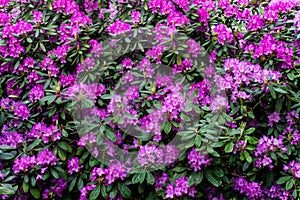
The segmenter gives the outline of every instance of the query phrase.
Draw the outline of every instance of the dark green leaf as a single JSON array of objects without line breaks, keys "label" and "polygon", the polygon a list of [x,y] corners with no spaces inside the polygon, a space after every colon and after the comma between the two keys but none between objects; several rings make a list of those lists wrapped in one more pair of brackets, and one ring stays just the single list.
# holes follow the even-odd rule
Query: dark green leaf
[{"label": "dark green leaf", "polygon": [[118,189],[121,194],[124,198],[130,198],[131,194],[131,190],[124,184],[119,182],[118,185]]},{"label": "dark green leaf", "polygon": [[89,196],[89,200],[96,200],[100,194],[100,185],[99,185],[97,186],[96,186],[92,192],[91,192]]}]

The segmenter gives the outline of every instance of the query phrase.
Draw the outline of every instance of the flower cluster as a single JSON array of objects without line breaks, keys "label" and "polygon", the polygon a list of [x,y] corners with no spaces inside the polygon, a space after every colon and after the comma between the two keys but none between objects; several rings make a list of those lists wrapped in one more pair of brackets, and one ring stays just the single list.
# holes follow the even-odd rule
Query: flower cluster
[{"label": "flower cluster", "polygon": [[[0,159],[0,179],[3,183],[0,188],[0,199],[135,199],[139,198],[152,199],[255,199],[299,199],[300,171],[298,155],[300,139],[299,125],[300,99],[298,89],[299,82],[300,50],[299,32],[300,28],[300,0],[290,0],[253,1],[247,0],[150,0],[146,1],[110,0],[106,1],[88,0],[54,0],[50,2],[23,0],[0,0]],[[204,144],[215,139],[216,143],[209,146]]]},{"label": "flower cluster", "polygon": [[224,45],[225,41],[229,43],[233,41],[234,39],[232,31],[223,24],[218,24],[213,30],[216,34],[217,32],[217,34],[216,38],[217,36],[218,42],[223,45]]},{"label": "flower cluster", "polygon": [[71,159],[68,161],[68,170],[69,174],[72,174],[73,172],[77,172],[84,166],[80,165],[79,164],[79,158],[75,157]]},{"label": "flower cluster", "polygon": [[169,183],[166,187],[166,194],[165,198],[172,199],[176,196],[176,197],[180,197],[186,195],[187,195],[191,197],[195,197],[195,195],[197,192],[197,191],[194,186],[190,187],[188,185],[188,178],[184,176],[182,177],[175,180],[177,181]]},{"label": "flower cluster", "polygon": [[270,188],[266,187],[262,187],[259,183],[255,182],[248,182],[245,178],[241,177],[234,179],[233,184],[233,189],[240,192],[240,193],[245,195],[248,199],[254,200],[270,198],[273,199],[277,199],[277,198],[286,200],[290,199],[294,199],[290,194],[290,192],[285,190],[283,191],[282,192],[281,187],[275,184]]},{"label": "flower cluster", "polygon": [[203,152],[199,151],[197,152],[195,148],[193,148],[188,155],[188,160],[190,167],[194,169],[195,173],[196,172],[206,167],[211,164],[212,159],[207,155],[203,155]]},{"label": "flower cluster", "polygon": [[92,181],[96,181],[102,178],[103,178],[106,185],[109,185],[116,181],[118,179],[124,180],[126,178],[128,169],[124,164],[117,160],[113,160],[109,162],[111,165],[106,169],[95,167],[92,171],[90,180]]},{"label": "flower cluster", "polygon": [[[21,171],[24,172],[28,171],[29,169],[34,167],[38,165],[42,165],[44,168],[41,169],[42,175],[47,168],[47,166],[51,166],[56,165],[58,160],[56,156],[55,156],[53,152],[47,149],[42,150],[37,156],[22,156],[18,158],[14,161],[14,165],[12,169],[13,169],[16,174],[20,173]],[[44,167],[45,165],[46,167],[46,168]]]},{"label": "flower cluster", "polygon": [[259,157],[259,159],[255,161],[255,163],[256,167],[269,166],[270,170],[271,169],[275,166],[272,164],[272,160],[270,156],[268,156],[268,152],[269,153],[277,151],[280,151],[284,153],[288,150],[287,149],[283,143],[284,136],[280,136],[279,138],[274,138],[272,135],[270,138],[266,136],[263,136],[263,137],[259,139],[259,141],[255,150],[255,156],[258,157]]}]

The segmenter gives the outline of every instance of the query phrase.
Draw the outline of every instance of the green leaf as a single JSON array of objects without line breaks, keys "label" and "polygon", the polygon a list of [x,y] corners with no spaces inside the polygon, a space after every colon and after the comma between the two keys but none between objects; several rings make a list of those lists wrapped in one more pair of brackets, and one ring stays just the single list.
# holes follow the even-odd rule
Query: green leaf
[{"label": "green leaf", "polygon": [[213,186],[217,187],[221,186],[222,182],[220,178],[215,175],[211,170],[206,170],[205,173],[205,177]]},{"label": "green leaf", "polygon": [[252,158],[248,152],[246,151],[243,152],[245,159],[246,157],[247,162],[251,163],[252,162]]},{"label": "green leaf", "polygon": [[77,175],[75,178],[74,176],[70,184],[68,189],[70,193],[72,191],[75,185],[77,180]]},{"label": "green leaf", "polygon": [[92,192],[91,192],[89,196],[89,200],[96,200],[100,194],[100,185],[99,185],[97,186],[96,186]]},{"label": "green leaf", "polygon": [[194,172],[189,176],[188,185],[190,186],[195,185],[199,185],[203,179],[203,172],[201,171],[197,172],[198,173]]},{"label": "green leaf", "polygon": [[112,95],[110,94],[105,94],[101,96],[101,99],[108,99],[106,100],[111,99]]},{"label": "green leaf", "polygon": [[286,182],[285,189],[285,190],[289,190],[293,187],[294,183],[294,179],[290,179]]},{"label": "green leaf", "polygon": [[136,117],[126,112],[124,112],[124,114],[127,118],[132,119],[136,119]]},{"label": "green leaf", "polygon": [[12,153],[0,153],[0,159],[5,160],[9,160],[15,157],[14,156]]},{"label": "green leaf", "polygon": [[155,181],[154,177],[151,172],[147,172],[147,178],[146,179],[148,184],[153,185]]},{"label": "green leaf", "polygon": [[30,187],[30,192],[32,196],[36,199],[40,199],[40,189],[36,187]]},{"label": "green leaf", "polygon": [[47,96],[41,99],[40,102],[47,102],[48,104],[49,105],[55,101],[56,97],[56,95],[51,95]]},{"label": "green leaf", "polygon": [[46,49],[43,43],[40,43],[40,47],[44,53],[45,51],[46,53]]},{"label": "green leaf", "polygon": [[146,173],[144,172],[140,173],[136,173],[133,177],[132,180],[132,184],[141,183],[143,182],[146,176]]},{"label": "green leaf", "polygon": [[280,185],[287,182],[287,181],[291,179],[291,176],[284,176],[280,178],[275,182]]},{"label": "green leaf", "polygon": [[163,129],[166,134],[170,133],[170,132],[172,128],[172,126],[170,122],[165,122],[163,126],[164,126],[164,129]]},{"label": "green leaf", "polygon": [[269,84],[270,93],[273,99],[276,99],[276,94],[272,86],[270,85]]},{"label": "green leaf", "polygon": [[56,170],[52,168],[50,168],[50,171],[54,178],[59,179],[60,177]]},{"label": "green leaf", "polygon": [[83,179],[80,177],[78,179],[77,185],[77,189],[80,191],[84,185]]},{"label": "green leaf", "polygon": [[72,148],[71,147],[68,143],[64,142],[58,142],[58,146],[66,151],[68,151],[70,154],[72,152]]},{"label": "green leaf", "polygon": [[285,94],[289,93],[288,92],[280,88],[274,88],[275,91],[279,93]]},{"label": "green leaf", "polygon": [[0,145],[0,149],[5,150],[10,150],[17,149],[15,147],[6,145]]},{"label": "green leaf", "polygon": [[35,187],[36,185],[36,177],[35,176],[31,176],[31,186]]},{"label": "green leaf", "polygon": [[105,134],[108,138],[109,139],[114,142],[118,141],[117,140],[116,136],[113,131],[109,130],[110,129],[105,129]]},{"label": "green leaf", "polygon": [[250,128],[245,131],[244,130],[244,134],[245,134],[247,135],[252,133],[256,130],[254,129],[256,128],[252,127]]},{"label": "green leaf", "polygon": [[23,180],[22,188],[25,193],[28,193],[29,189],[29,184],[24,181]]},{"label": "green leaf", "polygon": [[27,147],[27,151],[31,151],[32,149],[40,144],[42,140],[40,139],[38,139],[36,140]]},{"label": "green leaf", "polygon": [[229,142],[231,143],[228,143],[225,147],[224,151],[227,153],[229,153],[233,151],[234,146],[233,142]]},{"label": "green leaf", "polygon": [[0,186],[0,194],[9,195],[13,195],[15,192],[12,190],[6,187],[2,186]]},{"label": "green leaf", "polygon": [[124,198],[130,198],[131,194],[131,190],[124,184],[119,182],[118,185],[118,189],[121,194]]},{"label": "green leaf", "polygon": [[103,186],[102,184],[101,189],[101,193],[103,197],[103,198],[107,199],[108,197],[107,189],[104,184]]},{"label": "green leaf", "polygon": [[57,150],[58,154],[58,157],[63,161],[67,160],[66,159],[66,154],[62,149],[58,148]]}]

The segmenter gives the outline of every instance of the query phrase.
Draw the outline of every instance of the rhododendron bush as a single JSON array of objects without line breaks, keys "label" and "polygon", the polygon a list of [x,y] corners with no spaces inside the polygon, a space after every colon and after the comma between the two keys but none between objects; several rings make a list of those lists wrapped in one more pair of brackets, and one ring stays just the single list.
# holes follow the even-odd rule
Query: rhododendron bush
[{"label": "rhododendron bush", "polygon": [[228,0],[67,0],[0,0],[0,128],[0,198],[5,199],[150,199],[227,199],[231,200],[250,199],[300,199],[300,135],[299,128],[300,96],[299,92],[300,64],[300,1],[292,0],[278,1]]}]

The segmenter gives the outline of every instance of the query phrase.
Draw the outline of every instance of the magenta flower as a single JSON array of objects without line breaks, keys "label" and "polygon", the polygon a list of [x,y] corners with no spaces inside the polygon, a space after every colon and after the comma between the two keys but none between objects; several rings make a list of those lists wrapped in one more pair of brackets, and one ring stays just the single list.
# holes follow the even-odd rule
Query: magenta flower
[{"label": "magenta flower", "polygon": [[211,163],[212,159],[207,156],[209,155],[205,155],[201,152],[197,152],[194,147],[188,155],[188,162],[191,168],[193,168],[195,172],[196,172],[202,169],[203,168],[207,167]]},{"label": "magenta flower", "polygon": [[128,24],[120,20],[117,20],[117,21],[113,23],[113,24],[108,27],[108,29],[109,33],[113,35],[117,35],[120,34],[125,33],[131,30],[131,28],[130,24]]},{"label": "magenta flower", "polygon": [[43,98],[44,96],[44,92],[43,85],[37,85],[33,87],[29,94],[29,98],[31,102],[34,102],[39,100]]},{"label": "magenta flower", "polygon": [[34,17],[33,21],[34,23],[38,23],[42,22],[42,17],[43,13],[40,11],[35,11],[37,10],[33,11],[33,19]]},{"label": "magenta flower", "polygon": [[14,114],[18,117],[23,120],[28,120],[29,116],[30,116],[30,112],[27,106],[27,105],[20,103],[16,103],[14,106]]},{"label": "magenta flower", "polygon": [[219,43],[223,45],[224,45],[225,41],[228,43],[230,43],[234,39],[232,31],[224,25],[223,24],[219,24],[212,30],[217,34],[216,38],[217,38]]},{"label": "magenta flower", "polygon": [[75,172],[79,172],[79,171],[83,166],[84,165],[79,165],[79,158],[77,157],[75,157],[71,159],[68,161],[68,170],[69,174],[73,174]]},{"label": "magenta flower", "polygon": [[139,23],[140,22],[141,14],[139,11],[131,11],[131,15],[132,21],[131,19],[132,23]]}]

